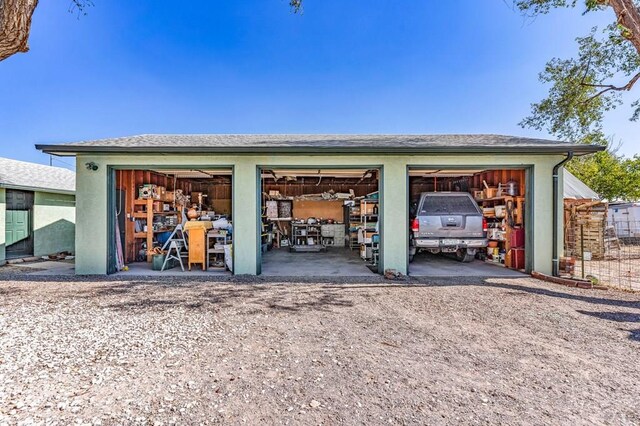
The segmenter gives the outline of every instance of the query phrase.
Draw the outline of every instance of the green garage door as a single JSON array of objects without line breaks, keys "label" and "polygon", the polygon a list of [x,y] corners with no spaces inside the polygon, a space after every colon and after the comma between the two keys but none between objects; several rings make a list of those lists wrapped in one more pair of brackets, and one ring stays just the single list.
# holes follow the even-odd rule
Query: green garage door
[{"label": "green garage door", "polygon": [[6,221],[5,219],[6,254],[7,258],[33,255],[34,242],[31,219],[34,200],[34,193],[28,191],[6,190]]},{"label": "green garage door", "polygon": [[23,240],[28,239],[30,235],[29,210],[8,210],[6,213],[5,244],[8,246]]}]

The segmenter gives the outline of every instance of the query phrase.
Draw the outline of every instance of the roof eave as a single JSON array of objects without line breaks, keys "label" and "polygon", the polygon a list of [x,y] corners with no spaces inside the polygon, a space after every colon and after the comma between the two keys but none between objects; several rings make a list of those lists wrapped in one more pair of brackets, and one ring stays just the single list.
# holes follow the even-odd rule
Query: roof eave
[{"label": "roof eave", "polygon": [[49,154],[64,156],[71,156],[83,153],[103,154],[160,153],[292,153],[302,153],[306,154],[319,152],[340,153],[376,153],[380,154],[415,153],[488,153],[547,154],[563,154],[571,151],[576,155],[584,155],[605,150],[605,147],[596,145],[564,145],[541,147],[519,147],[515,146],[507,147],[484,146],[480,147],[467,146],[435,147],[369,147],[365,146],[351,147],[344,146],[318,147],[269,146],[261,147],[187,147],[183,146],[161,147],[121,147],[109,146],[105,147],[91,146],[47,145],[39,144],[35,148]]},{"label": "roof eave", "polygon": [[58,194],[69,195],[75,195],[75,190],[70,190],[50,188],[32,186],[16,185],[12,184],[0,183],[0,188],[7,189],[11,189],[23,191],[40,192],[54,193]]}]

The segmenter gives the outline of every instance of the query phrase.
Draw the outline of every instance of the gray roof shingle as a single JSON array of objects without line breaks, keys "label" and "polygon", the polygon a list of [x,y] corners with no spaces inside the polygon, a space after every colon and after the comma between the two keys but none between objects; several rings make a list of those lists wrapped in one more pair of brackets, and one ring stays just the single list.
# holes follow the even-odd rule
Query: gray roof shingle
[{"label": "gray roof shingle", "polygon": [[368,150],[372,152],[380,151],[429,152],[564,152],[574,150],[578,153],[597,152],[601,147],[589,145],[580,145],[550,140],[512,136],[485,134],[408,135],[304,134],[270,134],[266,135],[256,134],[150,134],[52,145],[36,145],[37,148],[49,153],[103,152],[178,152],[182,151],[199,152],[248,152],[287,151],[291,152],[328,151],[342,152]]},{"label": "gray roof shingle", "polygon": [[48,190],[56,192],[60,192],[71,193],[75,192],[75,172],[67,169],[26,162],[0,157],[0,187],[11,188],[37,190]]}]

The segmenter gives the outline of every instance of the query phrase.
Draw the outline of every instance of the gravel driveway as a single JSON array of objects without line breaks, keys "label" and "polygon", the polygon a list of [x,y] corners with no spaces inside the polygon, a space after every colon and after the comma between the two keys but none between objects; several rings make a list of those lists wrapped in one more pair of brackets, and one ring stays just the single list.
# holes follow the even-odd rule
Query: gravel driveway
[{"label": "gravel driveway", "polygon": [[565,424],[640,424],[640,296],[621,292],[571,289],[526,278],[391,284],[379,283],[339,285],[330,283],[237,284],[190,281],[25,281],[0,278],[0,424],[21,422],[117,424],[271,423],[308,424],[448,424],[452,423]]}]

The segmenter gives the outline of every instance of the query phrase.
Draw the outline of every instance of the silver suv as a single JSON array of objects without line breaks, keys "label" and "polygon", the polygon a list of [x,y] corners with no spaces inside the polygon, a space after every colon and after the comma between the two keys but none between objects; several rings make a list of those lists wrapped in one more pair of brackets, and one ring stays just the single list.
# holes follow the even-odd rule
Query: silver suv
[{"label": "silver suv", "polygon": [[477,249],[487,247],[487,223],[480,208],[470,194],[462,192],[426,192],[421,194],[411,226],[409,261],[412,261],[416,253],[422,249],[434,253],[455,253],[457,259],[463,262],[469,262],[474,259]]}]

